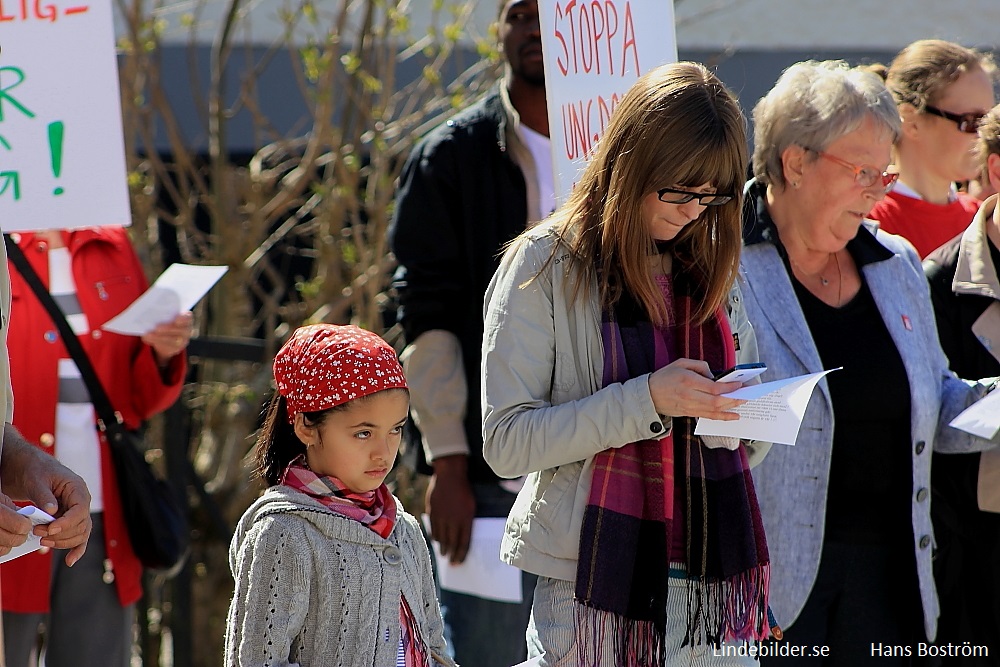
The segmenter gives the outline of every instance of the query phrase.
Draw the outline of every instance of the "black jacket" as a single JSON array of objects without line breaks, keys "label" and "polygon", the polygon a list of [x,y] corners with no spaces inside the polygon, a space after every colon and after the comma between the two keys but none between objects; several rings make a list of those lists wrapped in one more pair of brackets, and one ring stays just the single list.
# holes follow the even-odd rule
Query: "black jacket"
[{"label": "black jacket", "polygon": [[400,265],[394,283],[399,299],[399,318],[409,343],[428,330],[442,329],[454,333],[461,344],[468,387],[468,407],[464,424],[470,448],[469,475],[472,482],[498,479],[482,458],[480,399],[480,367],[483,330],[483,298],[506,244],[524,230],[528,217],[525,177],[509,153],[506,139],[508,119],[498,87],[493,89],[485,98],[462,111],[427,135],[413,150],[401,174],[394,220],[390,232],[390,245]]}]

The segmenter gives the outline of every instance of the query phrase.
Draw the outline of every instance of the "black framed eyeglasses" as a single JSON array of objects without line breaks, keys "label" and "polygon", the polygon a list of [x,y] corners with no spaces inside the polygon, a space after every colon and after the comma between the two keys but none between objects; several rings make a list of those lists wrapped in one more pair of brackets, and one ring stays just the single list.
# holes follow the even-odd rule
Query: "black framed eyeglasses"
[{"label": "black framed eyeglasses", "polygon": [[955,114],[930,105],[926,105],[923,110],[926,113],[944,118],[955,123],[961,132],[971,134],[977,134],[979,125],[986,114],[975,113]]},{"label": "black framed eyeglasses", "polygon": [[898,180],[899,174],[895,172],[882,171],[871,165],[856,165],[841,158],[822,151],[806,148],[815,153],[820,157],[851,170],[854,174],[856,182],[863,187],[871,187],[879,183],[884,188],[885,192],[889,192]]},{"label": "black framed eyeglasses", "polygon": [[698,193],[672,188],[663,188],[656,191],[660,201],[672,204],[684,204],[697,199],[700,206],[720,206],[732,201],[733,195],[722,194],[718,193]]}]

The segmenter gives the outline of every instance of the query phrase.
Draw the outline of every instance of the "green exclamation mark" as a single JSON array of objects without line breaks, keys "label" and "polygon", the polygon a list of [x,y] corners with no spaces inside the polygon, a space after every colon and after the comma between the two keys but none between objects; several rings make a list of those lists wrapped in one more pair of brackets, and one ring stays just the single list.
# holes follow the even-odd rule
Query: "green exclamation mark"
[{"label": "green exclamation mark", "polygon": [[[50,149],[51,162],[53,175],[57,178],[61,177],[63,146],[64,124],[61,120],[48,124],[48,137]],[[52,193],[56,195],[61,195],[65,190],[61,187],[56,187]]]}]

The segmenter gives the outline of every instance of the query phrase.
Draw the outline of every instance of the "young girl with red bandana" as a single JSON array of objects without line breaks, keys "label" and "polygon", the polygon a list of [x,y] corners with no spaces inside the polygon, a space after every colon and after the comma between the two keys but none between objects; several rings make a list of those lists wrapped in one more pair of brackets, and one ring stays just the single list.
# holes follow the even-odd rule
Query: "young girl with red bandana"
[{"label": "young girl with red bandana", "polygon": [[444,650],[443,623],[435,592],[427,546],[415,518],[405,511],[383,482],[395,460],[410,401],[406,381],[393,349],[375,334],[355,327],[323,324],[298,328],[277,354],[273,366],[277,390],[254,448],[258,471],[271,487],[244,513],[230,547],[230,563],[236,586],[228,617],[225,653],[226,666],[395,665],[399,667],[455,666]]}]

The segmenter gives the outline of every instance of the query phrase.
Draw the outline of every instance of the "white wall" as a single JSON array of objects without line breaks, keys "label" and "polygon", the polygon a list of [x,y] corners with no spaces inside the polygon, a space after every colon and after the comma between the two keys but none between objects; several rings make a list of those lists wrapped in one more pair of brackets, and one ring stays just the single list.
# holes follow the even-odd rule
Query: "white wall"
[{"label": "white wall", "polygon": [[1000,0],[891,0],[884,2],[869,0],[676,0],[675,7],[678,41],[680,48],[707,48],[730,47],[740,50],[854,49],[868,51],[897,50],[914,40],[933,37],[957,42],[967,46],[995,50],[1000,42]]},{"label": "white wall", "polygon": [[[881,3],[871,0],[675,0],[678,44],[683,49],[791,50],[812,49],[848,49],[870,51],[896,50],[916,39],[937,37],[976,47],[995,49],[1000,41],[1000,0],[891,0]],[[227,0],[165,0],[156,15],[166,22],[165,42],[169,44],[188,43],[190,31],[182,17],[198,15],[197,42],[209,44],[228,5]],[[284,27],[278,17],[283,8],[297,12],[298,3],[287,0],[241,0],[242,14],[238,42],[264,45],[279,41]],[[477,0],[463,40],[470,43],[486,35],[490,24],[496,17],[499,0]],[[413,35],[423,35],[431,21],[430,0],[408,0]],[[329,7],[340,7],[343,0],[314,0],[320,12],[330,12]],[[444,0],[445,7],[458,4],[463,0]],[[662,0],[630,0],[638,3]]]}]

